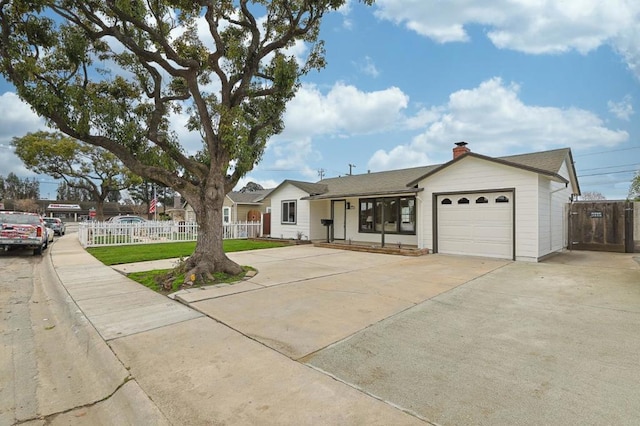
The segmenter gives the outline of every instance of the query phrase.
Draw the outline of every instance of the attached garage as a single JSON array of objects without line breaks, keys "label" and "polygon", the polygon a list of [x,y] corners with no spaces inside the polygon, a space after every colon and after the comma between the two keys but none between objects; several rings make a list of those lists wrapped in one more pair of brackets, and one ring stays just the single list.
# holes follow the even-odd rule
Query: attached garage
[{"label": "attached garage", "polygon": [[436,208],[435,220],[437,251],[441,253],[514,259],[514,191],[504,191],[439,194],[435,194]]},{"label": "attached garage", "polygon": [[435,253],[477,256],[536,262],[548,255],[563,250],[567,245],[567,220],[566,207],[579,191],[570,149],[563,149],[496,158],[470,152],[464,143],[458,143],[454,149],[454,158],[408,184],[420,190],[419,195],[418,221],[420,228],[418,243],[419,248],[430,248]]}]

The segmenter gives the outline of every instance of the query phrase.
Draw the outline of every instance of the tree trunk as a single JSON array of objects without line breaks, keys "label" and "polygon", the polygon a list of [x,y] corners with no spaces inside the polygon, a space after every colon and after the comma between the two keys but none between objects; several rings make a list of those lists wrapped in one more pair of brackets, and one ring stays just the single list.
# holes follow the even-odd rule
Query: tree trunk
[{"label": "tree trunk", "polygon": [[[226,195],[223,182],[215,183],[209,183],[199,195],[197,199],[190,203],[194,209],[196,216],[196,221],[199,227],[196,247],[194,252],[186,262],[185,282],[194,281],[204,282],[213,279],[213,272],[222,272],[232,275],[236,275],[242,272],[242,267],[228,258],[223,250],[223,226],[222,209],[224,201]],[[187,196],[187,200],[192,197]]]}]

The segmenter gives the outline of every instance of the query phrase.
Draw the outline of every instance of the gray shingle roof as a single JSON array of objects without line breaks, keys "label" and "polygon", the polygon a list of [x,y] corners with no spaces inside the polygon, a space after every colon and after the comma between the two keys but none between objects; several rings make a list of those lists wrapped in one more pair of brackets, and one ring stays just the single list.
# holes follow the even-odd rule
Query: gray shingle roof
[{"label": "gray shingle roof", "polygon": [[418,191],[414,186],[419,181],[456,161],[460,160],[466,156],[472,156],[547,175],[566,181],[567,179],[557,174],[568,155],[572,165],[571,151],[568,147],[554,150],[494,158],[470,152],[444,164],[435,165],[388,171],[323,179],[316,183],[286,180],[277,188],[287,183],[291,184],[307,192],[310,196],[302,198],[312,200],[374,195],[412,193]]},{"label": "gray shingle roof", "polygon": [[407,183],[427,173],[438,166],[425,166],[413,168],[387,171],[355,175],[350,175],[341,177],[325,179],[317,183],[323,184],[327,186],[327,191],[308,198],[315,199],[336,198],[341,197],[399,193],[407,193],[416,192],[415,188],[408,188]]},{"label": "gray shingle roof", "polygon": [[565,159],[570,153],[570,148],[563,148],[554,150],[532,153],[500,157],[501,160],[529,167],[546,171],[552,173],[558,173]]},{"label": "gray shingle roof", "polygon": [[236,204],[259,204],[273,189],[264,189],[260,190],[248,192],[243,192],[233,191],[228,194],[229,198]]}]

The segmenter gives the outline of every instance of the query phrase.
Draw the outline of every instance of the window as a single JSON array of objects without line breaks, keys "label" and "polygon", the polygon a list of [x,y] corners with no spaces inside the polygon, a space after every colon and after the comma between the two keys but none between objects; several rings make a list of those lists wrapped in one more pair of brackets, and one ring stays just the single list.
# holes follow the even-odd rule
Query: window
[{"label": "window", "polygon": [[282,201],[282,213],[281,224],[296,224],[296,201]]},{"label": "window", "polygon": [[453,203],[452,202],[449,198],[446,198],[442,200],[441,204],[445,205],[449,205]]},{"label": "window", "polygon": [[497,203],[508,203],[509,201],[508,197],[507,197],[503,195],[498,197],[497,197],[495,201]]},{"label": "window", "polygon": [[415,233],[415,198],[400,198],[400,207],[401,215],[400,232]]},{"label": "window", "polygon": [[359,200],[359,232],[376,233],[380,233],[384,230],[385,233],[396,234],[415,234],[416,208],[415,197],[384,197],[386,198],[366,199]]},{"label": "window", "polygon": [[482,197],[477,198],[475,202],[478,204],[481,204],[488,203],[488,199],[486,197],[480,196]]},{"label": "window", "polygon": [[469,204],[469,200],[467,198],[463,197],[464,198],[460,198],[457,202],[459,204]]},{"label": "window", "polygon": [[229,224],[231,221],[231,207],[223,207],[223,212],[222,210],[223,216],[223,223],[225,224]]},{"label": "window", "polygon": [[373,231],[373,219],[374,215],[373,200],[360,200],[360,212],[359,214],[360,230],[364,232],[369,232]]}]

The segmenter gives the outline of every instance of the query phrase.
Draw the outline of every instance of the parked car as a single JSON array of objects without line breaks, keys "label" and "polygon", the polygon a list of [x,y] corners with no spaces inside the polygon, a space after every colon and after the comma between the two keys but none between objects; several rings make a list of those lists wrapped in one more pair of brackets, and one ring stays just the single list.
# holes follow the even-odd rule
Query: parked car
[{"label": "parked car", "polygon": [[107,222],[114,223],[142,223],[147,222],[147,220],[141,217],[132,215],[122,215],[118,216],[115,216],[108,219]]},{"label": "parked car", "polygon": [[49,217],[45,217],[44,219],[45,223],[48,227],[54,231],[54,234],[60,236],[65,235],[66,231],[66,226],[62,220],[58,218]]},{"label": "parked car", "polygon": [[53,242],[54,240],[55,231],[51,228],[49,224],[45,221],[45,225],[47,233],[47,247],[48,245],[48,244]]},{"label": "parked car", "polygon": [[48,248],[49,238],[49,233],[42,218],[38,214],[32,213],[9,211],[0,211],[0,247],[6,251],[13,249],[22,248],[33,249],[33,255],[41,255],[44,249]]}]

